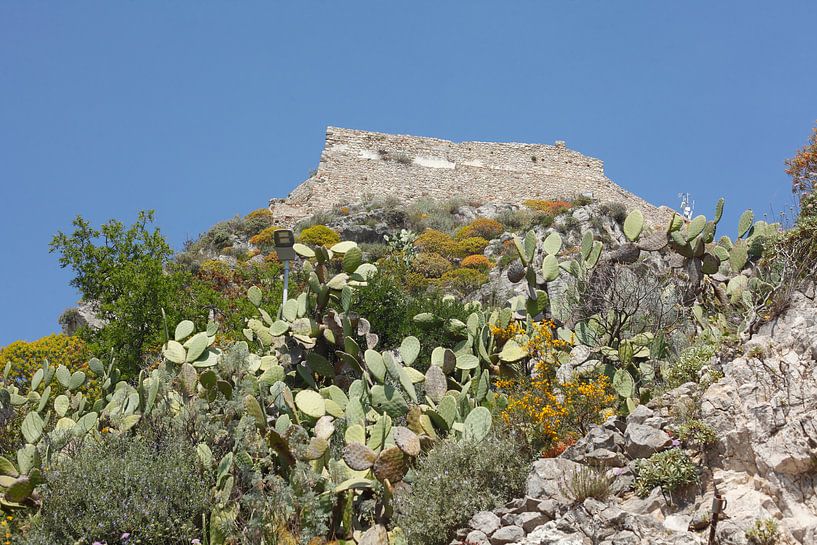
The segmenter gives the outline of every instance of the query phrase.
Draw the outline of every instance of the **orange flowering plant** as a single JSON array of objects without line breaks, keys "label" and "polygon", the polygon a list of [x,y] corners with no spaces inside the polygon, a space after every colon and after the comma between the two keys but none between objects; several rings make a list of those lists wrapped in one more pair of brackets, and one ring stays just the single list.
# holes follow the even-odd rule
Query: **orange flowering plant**
[{"label": "orange flowering plant", "polygon": [[570,349],[570,343],[555,337],[553,333],[555,326],[550,320],[530,324],[526,333],[517,321],[503,329],[491,328],[498,343],[513,338],[518,342],[527,337],[525,345],[530,359],[525,365],[529,372],[506,373],[506,377],[496,380],[496,387],[508,396],[508,404],[501,416],[506,424],[522,432],[534,450],[543,451],[587,433],[591,424],[601,422],[609,413],[616,400],[608,377],[600,372],[575,378],[565,382],[558,381],[556,371]]}]

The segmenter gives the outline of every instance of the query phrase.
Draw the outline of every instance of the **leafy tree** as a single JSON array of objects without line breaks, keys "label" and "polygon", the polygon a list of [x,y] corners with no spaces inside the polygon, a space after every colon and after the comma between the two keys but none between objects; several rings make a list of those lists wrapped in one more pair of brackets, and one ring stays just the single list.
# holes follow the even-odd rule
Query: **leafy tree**
[{"label": "leafy tree", "polygon": [[817,185],[817,127],[815,127],[809,140],[807,145],[800,149],[794,157],[786,160],[787,169],[786,173],[790,175],[792,179],[792,191],[797,194],[801,194],[811,193]]},{"label": "leafy tree", "polygon": [[149,228],[154,219],[154,211],[141,211],[134,225],[127,227],[119,220],[110,220],[97,229],[79,215],[73,222],[74,231],[69,235],[59,231],[50,243],[50,251],[60,253],[59,262],[62,268],[70,267],[75,275],[70,284],[79,290],[84,300],[95,302],[98,306],[98,314],[107,324],[98,331],[85,330],[81,334],[98,353],[112,352],[125,372],[134,372],[144,364],[147,347],[158,347],[163,340],[162,308],[167,312],[169,323],[174,323],[181,314],[185,298],[180,296],[189,284],[190,273],[166,270],[172,251],[158,228]]}]

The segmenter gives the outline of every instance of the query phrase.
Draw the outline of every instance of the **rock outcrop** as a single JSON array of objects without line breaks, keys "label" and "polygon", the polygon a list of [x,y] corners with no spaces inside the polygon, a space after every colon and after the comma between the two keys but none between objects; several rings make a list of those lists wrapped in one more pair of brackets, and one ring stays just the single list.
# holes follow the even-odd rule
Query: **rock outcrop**
[{"label": "rock outcrop", "polygon": [[[780,529],[776,544],[817,545],[817,303],[812,292],[795,294],[787,311],[767,324],[744,346],[749,356],[714,363],[724,375],[704,391],[695,383],[686,384],[637,409],[626,418],[610,418],[557,458],[536,460],[528,479],[526,495],[492,512],[475,515],[453,543],[460,545],[690,545],[707,543],[711,519],[710,509],[716,490],[727,502],[715,529],[719,545],[749,545],[746,532],[757,520],[774,519]],[[717,432],[717,443],[699,457],[701,483],[664,495],[658,487],[643,499],[632,492],[638,459],[679,444],[668,432],[674,407],[691,402],[699,403],[701,419]],[[611,494],[604,502],[591,498],[575,503],[566,492],[566,479],[584,463],[605,469],[612,479]]]}]

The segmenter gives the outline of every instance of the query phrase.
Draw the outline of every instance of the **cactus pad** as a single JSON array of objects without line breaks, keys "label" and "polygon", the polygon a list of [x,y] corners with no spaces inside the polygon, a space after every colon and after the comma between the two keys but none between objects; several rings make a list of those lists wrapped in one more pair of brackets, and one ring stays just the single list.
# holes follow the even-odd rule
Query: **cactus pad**
[{"label": "cactus pad", "polygon": [[372,467],[373,472],[375,476],[379,481],[383,482],[387,480],[391,483],[395,483],[402,480],[406,471],[406,463],[404,455],[401,449],[395,446],[385,449],[379,454]]},{"label": "cactus pad", "polygon": [[300,411],[311,418],[318,419],[325,415],[325,403],[323,397],[317,392],[310,390],[302,390],[295,395],[295,404]]},{"label": "cactus pad", "polygon": [[371,448],[359,443],[354,442],[345,446],[342,454],[344,462],[352,469],[356,471],[364,471],[371,468],[378,456]]},{"label": "cactus pad", "polygon": [[393,429],[393,437],[397,446],[408,456],[415,457],[419,455],[421,446],[420,445],[419,436],[406,427],[398,426]]}]

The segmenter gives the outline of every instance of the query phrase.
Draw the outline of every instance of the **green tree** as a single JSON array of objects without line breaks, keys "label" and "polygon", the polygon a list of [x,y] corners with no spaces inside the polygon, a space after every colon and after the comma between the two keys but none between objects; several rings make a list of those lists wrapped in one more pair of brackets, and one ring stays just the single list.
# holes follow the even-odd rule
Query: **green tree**
[{"label": "green tree", "polygon": [[99,331],[85,331],[81,333],[96,352],[106,354],[111,350],[125,373],[135,373],[145,362],[145,349],[158,347],[163,341],[162,308],[166,311],[171,325],[180,316],[185,298],[180,296],[189,284],[190,273],[167,270],[172,250],[158,229],[150,227],[154,219],[154,211],[141,211],[134,225],[127,227],[119,220],[110,220],[97,229],[79,215],[73,222],[74,231],[69,236],[61,231],[56,234],[50,244],[50,251],[59,253],[60,267],[73,269],[75,275],[70,284],[79,290],[83,299],[97,303],[99,316],[107,322]]}]

